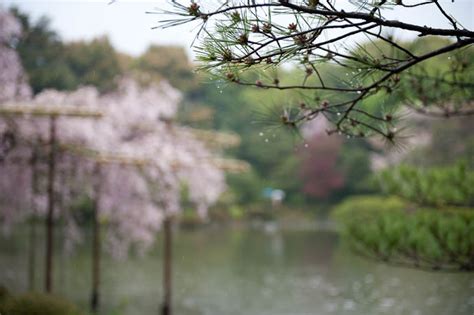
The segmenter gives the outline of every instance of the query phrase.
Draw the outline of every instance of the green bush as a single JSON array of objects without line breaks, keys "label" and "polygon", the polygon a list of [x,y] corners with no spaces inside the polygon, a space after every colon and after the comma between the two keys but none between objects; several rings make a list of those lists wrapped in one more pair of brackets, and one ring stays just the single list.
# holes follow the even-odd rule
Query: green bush
[{"label": "green bush", "polygon": [[413,265],[421,268],[457,270],[474,270],[474,210],[469,208],[446,208],[439,210],[424,208],[415,210],[412,205],[404,202],[400,199],[393,197],[389,198],[374,196],[348,198],[334,209],[333,214],[337,221],[343,223],[343,232],[351,245],[358,253],[392,263],[404,265]]},{"label": "green bush", "polygon": [[379,180],[381,188],[387,193],[398,196],[406,200],[422,205],[434,207],[445,207],[450,205],[459,206],[474,206],[474,171],[470,170],[465,162],[461,161],[448,167],[424,169],[407,165],[402,165],[382,171],[377,176]]},{"label": "green bush", "polygon": [[36,293],[28,293],[18,296],[10,297],[4,301],[4,305],[2,307],[2,315],[83,315],[74,304],[60,297],[52,295]]}]

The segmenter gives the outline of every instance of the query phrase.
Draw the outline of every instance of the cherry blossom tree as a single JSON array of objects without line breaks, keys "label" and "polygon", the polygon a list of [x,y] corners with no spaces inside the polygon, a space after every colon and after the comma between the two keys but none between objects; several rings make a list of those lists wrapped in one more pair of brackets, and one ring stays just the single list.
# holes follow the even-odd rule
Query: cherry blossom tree
[{"label": "cherry blossom tree", "polygon": [[[118,128],[125,128],[116,133],[120,139],[123,152],[130,154],[138,154],[147,160],[147,168],[141,173],[147,181],[151,192],[152,204],[147,208],[151,217],[142,216],[147,224],[153,223],[160,219],[164,219],[164,280],[163,284],[165,294],[162,309],[162,314],[169,314],[171,310],[171,257],[172,235],[171,229],[172,219],[180,210],[180,195],[181,183],[186,182],[189,188],[191,200],[196,203],[198,212],[204,216],[209,205],[216,201],[218,197],[225,187],[223,172],[211,163],[211,154],[188,130],[173,125],[171,121],[176,112],[176,107],[179,100],[179,94],[167,84],[163,83],[157,87],[152,86],[140,88],[136,82],[125,79],[121,83],[118,91],[106,97],[105,102],[121,108],[106,116],[111,118],[113,123],[118,124]],[[140,229],[140,235],[143,240],[152,240],[153,237],[147,238],[147,229]],[[156,215],[157,206],[161,211],[162,217]],[[151,225],[152,231],[158,225]],[[136,224],[129,227],[135,230]]]},{"label": "cherry blossom tree", "polygon": [[[54,222],[57,215],[55,210],[60,188],[68,187],[65,185],[60,185],[56,180],[56,176],[66,164],[62,163],[58,163],[57,154],[57,144],[59,139],[57,131],[57,120],[62,116],[79,117],[82,119],[88,117],[95,117],[98,113],[93,113],[56,107],[46,107],[42,105],[44,101],[43,95],[39,95],[33,101],[21,106],[8,105],[1,107],[1,113],[7,116],[12,123],[15,133],[15,137],[21,140],[19,144],[15,149],[20,152],[26,152],[31,151],[31,160],[37,162],[37,148],[43,145],[47,144],[47,156],[46,160],[47,168],[47,188],[46,237],[45,290],[49,292],[52,290],[53,282],[52,276],[53,268],[53,256]],[[32,174],[32,182],[36,183],[36,173]],[[31,191],[35,191],[37,187],[33,186]],[[15,163],[19,163],[20,159],[15,159]],[[32,164],[32,170],[35,170],[35,165]],[[37,214],[33,210],[31,214]],[[62,158],[58,161],[65,161]]]},{"label": "cherry blossom tree", "polygon": [[[31,96],[31,91],[27,83],[19,57],[13,46],[18,37],[21,35],[21,25],[16,18],[6,11],[0,9],[0,69],[3,69],[0,72],[0,104],[11,101],[26,100]],[[12,147],[14,140],[14,136],[11,130],[11,125],[4,121],[0,121],[0,159],[5,153],[5,151]]]},{"label": "cherry blossom tree", "polygon": [[[208,206],[215,202],[225,187],[223,172],[213,162],[212,155],[206,147],[194,137],[190,129],[174,126],[171,121],[176,112],[180,94],[166,83],[156,86],[142,87],[130,78],[125,78],[120,83],[117,91],[100,97],[93,88],[84,88],[68,93],[61,93],[54,91],[46,91],[38,95],[33,102],[37,104],[52,104],[60,108],[74,107],[77,111],[101,107],[104,116],[99,120],[95,121],[72,117],[67,120],[57,120],[59,143],[65,143],[64,149],[71,154],[82,156],[85,161],[91,161],[87,173],[94,177],[88,182],[91,188],[96,180],[100,182],[100,188],[89,189],[90,196],[96,200],[97,222],[93,226],[99,226],[100,221],[108,222],[107,247],[115,256],[122,257],[126,255],[131,244],[136,244],[142,252],[152,244],[163,220],[166,226],[173,216],[180,212],[180,195],[182,183],[186,183],[190,190],[190,199],[195,203],[199,213],[204,217]],[[95,288],[92,299],[94,308],[98,303],[98,289]],[[90,165],[100,166],[100,172],[93,172]]]},{"label": "cherry blossom tree", "polygon": [[[7,158],[6,154],[15,147],[17,140],[13,131],[14,127],[11,121],[0,120],[0,175],[0,189],[2,193],[0,197],[0,204],[3,210],[0,214],[0,222],[5,233],[15,223],[19,220],[26,217],[29,209],[39,209],[36,178],[38,151],[38,147],[27,148],[23,147],[12,154]],[[26,82],[26,78],[18,55],[14,48],[15,43],[21,34],[21,25],[17,19],[8,12],[0,8],[0,70],[0,104],[11,101],[28,100],[31,95],[31,90]],[[33,289],[34,283],[35,247],[33,243],[36,238],[35,227],[33,221],[30,231],[29,266],[29,287]]]},{"label": "cherry blossom tree", "polygon": [[[180,213],[180,192],[184,183],[188,186],[190,199],[196,206],[198,213],[204,217],[209,206],[216,201],[225,187],[224,175],[209,149],[187,128],[175,126],[172,121],[176,113],[181,94],[164,81],[158,85],[141,86],[131,78],[124,78],[119,82],[117,91],[101,96],[94,87],[84,87],[72,92],[45,90],[29,101],[30,92],[15,51],[11,46],[15,36],[20,36],[20,27],[10,15],[2,13],[0,22],[3,27],[0,62],[8,62],[11,68],[1,74],[1,82],[6,82],[1,93],[1,107],[2,156],[6,159],[0,166],[3,172],[0,181],[3,189],[1,202],[9,207],[2,207],[2,223],[8,226],[33,214],[47,215],[46,289],[51,291],[52,283],[53,224],[59,217],[63,217],[66,227],[67,241],[81,241],[80,230],[67,208],[78,195],[84,193],[95,200],[94,229],[96,233],[94,249],[96,256],[100,251],[100,243],[98,238],[100,222],[107,222],[107,247],[114,256],[124,257],[133,243],[142,252],[151,246],[163,221],[169,238],[172,218]],[[94,277],[95,287],[92,298],[92,304],[98,304],[98,273]],[[84,119],[95,115],[99,108],[103,116],[101,120]],[[31,211],[31,204],[37,200],[42,202],[37,211]],[[170,287],[170,263],[169,259],[167,275]],[[12,177],[19,182],[14,186],[10,185]],[[46,204],[40,193],[49,195]],[[165,305],[170,306],[170,294]],[[167,250],[170,255],[170,237]],[[99,268],[96,260],[94,268]],[[10,195],[13,186],[16,190]],[[60,207],[55,212],[55,205]]]}]

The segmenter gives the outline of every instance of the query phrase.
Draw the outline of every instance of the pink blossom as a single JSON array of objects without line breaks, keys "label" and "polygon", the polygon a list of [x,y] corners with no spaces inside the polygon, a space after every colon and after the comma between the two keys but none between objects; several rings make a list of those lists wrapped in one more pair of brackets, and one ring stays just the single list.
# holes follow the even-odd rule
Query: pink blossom
[{"label": "pink blossom", "polygon": [[0,9],[0,93],[0,104],[10,101],[19,100],[28,100],[31,96],[31,90],[26,81],[26,77],[23,71],[20,59],[16,51],[11,46],[15,39],[21,35],[21,26],[18,20],[8,12]]}]

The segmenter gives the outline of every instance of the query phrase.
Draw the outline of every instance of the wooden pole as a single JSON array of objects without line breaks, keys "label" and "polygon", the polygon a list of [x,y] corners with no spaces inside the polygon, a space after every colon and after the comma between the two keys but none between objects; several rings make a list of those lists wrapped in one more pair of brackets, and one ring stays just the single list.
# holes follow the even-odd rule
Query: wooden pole
[{"label": "wooden pole", "polygon": [[36,221],[34,216],[30,220],[30,236],[29,245],[28,268],[28,285],[29,291],[34,291],[36,286],[35,283],[36,273],[35,275],[36,255]]},{"label": "wooden pole", "polygon": [[30,206],[32,209],[32,216],[30,219],[30,235],[29,246],[28,269],[28,286],[30,291],[34,291],[36,286],[35,284],[36,272],[35,274],[36,268],[35,269],[36,261],[36,238],[37,240],[36,231],[36,211],[34,199],[36,195],[38,187],[37,186],[37,171],[36,167],[38,155],[39,154],[34,146],[31,158],[31,177],[32,193],[32,197],[30,201]]},{"label": "wooden pole", "polygon": [[49,293],[53,290],[53,275],[54,235],[54,191],[55,173],[56,127],[56,116],[50,116],[50,148],[48,164],[48,206],[46,222],[46,241],[45,284],[45,291]]},{"label": "wooden pole", "polygon": [[99,216],[100,206],[101,182],[101,168],[99,163],[96,163],[95,168],[95,174],[96,178],[95,191],[93,219],[92,252],[92,289],[91,293],[90,306],[92,313],[97,313],[99,308],[100,298],[100,270],[101,250],[100,227],[100,220]]},{"label": "wooden pole", "polygon": [[172,315],[172,217],[167,217],[164,222],[164,241],[163,246],[164,244],[163,252],[164,250],[163,275],[163,288],[164,294],[162,307],[161,311],[161,315]]}]

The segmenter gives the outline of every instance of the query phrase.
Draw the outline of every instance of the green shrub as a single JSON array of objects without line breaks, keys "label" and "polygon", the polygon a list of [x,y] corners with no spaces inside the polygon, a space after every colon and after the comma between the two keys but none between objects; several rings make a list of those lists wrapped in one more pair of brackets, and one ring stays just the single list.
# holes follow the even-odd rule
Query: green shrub
[{"label": "green shrub", "polygon": [[398,196],[406,200],[422,205],[434,207],[445,207],[450,205],[459,206],[474,206],[474,171],[470,170],[465,162],[459,162],[448,167],[424,169],[417,167],[406,165],[402,165],[382,171],[377,175],[381,188],[387,193]]},{"label": "green shrub", "polygon": [[474,270],[474,210],[467,208],[446,208],[439,210],[425,208],[421,209],[415,209],[400,199],[393,197],[388,198],[373,196],[348,198],[334,209],[333,214],[337,221],[343,224],[343,232],[350,244],[358,253],[388,262],[405,265],[413,265],[421,268],[442,269]]},{"label": "green shrub", "polygon": [[74,304],[60,297],[52,295],[36,293],[28,293],[18,296],[10,297],[6,300],[2,314],[3,315],[83,315]]}]

